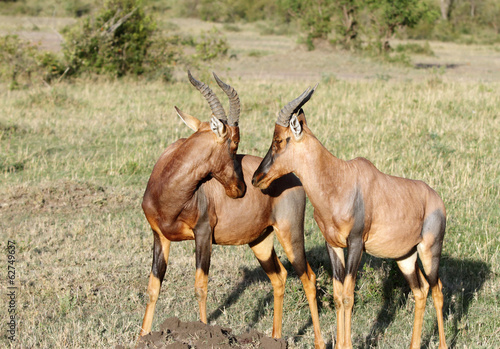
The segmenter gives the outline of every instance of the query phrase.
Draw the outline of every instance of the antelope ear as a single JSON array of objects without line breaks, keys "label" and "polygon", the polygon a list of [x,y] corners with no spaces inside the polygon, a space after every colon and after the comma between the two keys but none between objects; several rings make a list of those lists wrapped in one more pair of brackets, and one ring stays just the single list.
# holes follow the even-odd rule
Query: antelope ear
[{"label": "antelope ear", "polygon": [[210,121],[210,125],[211,129],[219,139],[219,140],[223,140],[227,134],[227,130],[225,124],[213,115],[212,116]]},{"label": "antelope ear", "polygon": [[190,128],[196,132],[198,130],[201,123],[197,118],[188,114],[183,112],[175,106],[175,109],[178,115],[185,124]]},{"label": "antelope ear", "polygon": [[303,131],[302,126],[296,114],[293,114],[290,120],[290,128],[296,140],[300,140],[301,139],[303,135]]},{"label": "antelope ear", "polygon": [[301,107],[297,114],[298,115],[297,117],[298,121],[302,124],[307,124],[306,117],[304,112],[302,108]]}]

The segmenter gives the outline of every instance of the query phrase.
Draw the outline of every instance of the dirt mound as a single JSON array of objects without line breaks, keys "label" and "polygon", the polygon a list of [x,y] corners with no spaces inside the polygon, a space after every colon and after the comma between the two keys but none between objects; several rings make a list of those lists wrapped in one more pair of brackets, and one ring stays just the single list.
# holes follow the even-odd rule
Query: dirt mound
[{"label": "dirt mound", "polygon": [[182,322],[175,316],[164,321],[160,326],[160,331],[151,333],[141,338],[138,343],[137,347],[142,349],[151,348],[186,349],[190,348],[203,349],[222,348],[220,349],[246,348],[283,349],[287,348],[287,342],[282,339],[275,339],[267,337],[257,331],[253,331],[236,336],[232,333],[231,329],[208,325],[201,322]]}]

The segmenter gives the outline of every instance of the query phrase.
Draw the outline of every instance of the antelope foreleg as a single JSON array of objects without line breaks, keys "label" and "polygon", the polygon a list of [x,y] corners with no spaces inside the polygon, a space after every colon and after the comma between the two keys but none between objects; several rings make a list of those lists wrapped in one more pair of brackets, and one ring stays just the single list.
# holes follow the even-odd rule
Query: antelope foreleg
[{"label": "antelope foreleg", "polygon": [[336,312],[337,328],[336,343],[335,347],[338,349],[345,347],[345,315],[343,299],[343,295],[344,289],[343,284],[345,276],[345,265],[343,248],[333,247],[326,243],[328,253],[332,267],[333,287],[333,295]]},{"label": "antelope foreleg", "polygon": [[167,239],[160,233],[153,231],[154,235],[154,244],[152,268],[149,279],[147,293],[149,297],[139,336],[143,336],[151,331],[151,329],[156,303],[160,292],[162,281],[163,281],[167,266],[170,248],[170,241]]},{"label": "antelope foreleg", "polygon": [[195,291],[195,293],[199,305],[200,319],[202,322],[207,323],[206,303],[208,287],[208,278],[212,246],[212,236],[210,227],[207,229],[195,229],[196,258]]},{"label": "antelope foreleg", "polygon": [[348,250],[345,271],[346,269],[346,274],[343,285],[343,295],[342,300],[344,308],[345,316],[344,320],[345,324],[344,341],[344,348],[352,348],[351,329],[351,319],[354,302],[354,292],[357,273],[363,250],[363,243],[361,231],[357,231],[357,233],[352,231],[347,241]]},{"label": "antelope foreleg", "polygon": [[208,289],[208,273],[201,269],[197,269],[195,277],[195,293],[199,306],[200,319],[203,323],[207,324],[207,319],[206,304]]},{"label": "antelope foreleg", "polygon": [[307,268],[307,272],[303,274],[300,278],[302,282],[304,289],[309,305],[311,313],[315,337],[315,348],[322,349],[326,347],[323,339],[321,333],[319,319],[318,309],[316,297],[316,276],[309,265],[306,261]]}]

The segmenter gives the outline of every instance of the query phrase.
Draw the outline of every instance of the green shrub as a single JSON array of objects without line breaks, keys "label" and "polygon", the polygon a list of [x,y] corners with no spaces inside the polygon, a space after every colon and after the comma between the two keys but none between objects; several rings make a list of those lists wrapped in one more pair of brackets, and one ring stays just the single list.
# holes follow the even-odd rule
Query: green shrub
[{"label": "green shrub", "polygon": [[37,63],[39,67],[43,73],[43,80],[49,83],[53,81],[62,77],[68,69],[64,62],[52,52],[48,51],[38,52],[37,59]]},{"label": "green shrub", "polygon": [[27,81],[31,81],[32,74],[36,69],[36,61],[37,47],[22,40],[16,35],[8,35],[0,38],[0,78],[4,81],[9,81],[12,89],[18,87],[19,79],[23,79]]},{"label": "green shrub", "polygon": [[196,43],[196,57],[204,61],[210,60],[214,59],[218,57],[227,55],[229,47],[226,39],[218,29],[214,27],[209,31],[201,33],[200,39]]},{"label": "green shrub", "polygon": [[271,18],[270,14],[277,12],[277,5],[275,1],[261,0],[255,0],[251,1],[245,0],[203,0],[195,1],[189,0],[182,3],[183,8],[181,13],[188,16],[196,16],[206,21],[221,22],[236,22],[240,20],[253,21]]},{"label": "green shrub", "polygon": [[426,3],[418,0],[368,0],[367,5],[372,13],[371,28],[371,33],[375,34],[376,39],[382,42],[380,49],[387,53],[390,49],[389,40],[393,37],[397,30],[404,28],[412,28],[418,24],[421,19],[425,16],[429,9]]},{"label": "green shrub", "polygon": [[91,4],[87,2],[85,2],[81,0],[69,0],[65,2],[65,7],[66,13],[72,16],[77,17],[82,17],[82,16],[90,14],[91,10]]},{"label": "green shrub", "polygon": [[334,4],[332,0],[320,1],[322,0],[290,0],[291,4],[293,2],[293,7],[297,17],[300,18],[301,25],[305,32],[306,36],[303,40],[307,46],[309,50],[314,49],[314,39],[327,39],[333,28],[333,24],[331,20],[334,12]]},{"label": "green shrub", "polygon": [[40,52],[37,44],[32,44],[27,41],[21,39],[15,35],[8,35],[0,38],[0,80],[5,81],[10,83],[10,89],[18,89],[22,84],[29,85],[35,82],[40,82],[44,81],[48,83],[54,79],[62,75],[65,69],[64,65],[54,53],[50,52]]},{"label": "green shrub", "polygon": [[186,39],[176,35],[167,36],[162,33],[156,33],[152,38],[152,44],[148,50],[148,54],[144,64],[144,68],[147,76],[154,80],[160,79],[166,82],[170,82],[173,77],[173,67],[179,62],[184,61],[183,46],[190,44],[192,39],[190,37]]},{"label": "green shrub", "polygon": [[241,30],[241,29],[238,25],[234,24],[226,23],[223,25],[223,29],[226,31],[233,32],[240,32]]},{"label": "green shrub", "polygon": [[448,42],[449,41],[453,41],[457,40],[459,36],[457,32],[455,31],[452,24],[448,21],[440,21],[435,25],[434,30],[434,38],[440,41]]},{"label": "green shrub", "polygon": [[337,21],[336,19],[334,29],[336,36],[332,41],[333,44],[338,45],[345,49],[358,49],[360,44],[359,35],[360,26],[359,23],[360,9],[362,5],[361,0],[338,0],[335,4],[335,10]]},{"label": "green shrub", "polygon": [[139,75],[144,72],[143,64],[146,58],[148,50],[152,43],[151,37],[156,27],[151,17],[145,14],[141,0],[108,0],[100,11],[94,16],[85,17],[74,26],[65,31],[65,43],[63,49],[64,54],[72,73],[91,72],[116,76],[122,76],[129,73]]},{"label": "green shrub", "polygon": [[[69,76],[83,74],[104,74],[117,77],[128,75],[143,75],[153,80],[161,79],[167,82],[172,80],[174,67],[178,64],[189,66],[195,66],[203,62],[227,55],[229,47],[225,36],[215,28],[206,32],[202,32],[199,38],[174,34],[178,28],[169,27],[163,31],[158,31],[152,18],[142,10],[140,0],[110,0],[94,15],[81,18],[77,24],[64,29],[65,42],[63,46],[63,59],[51,52],[41,52],[37,46],[11,35],[0,38],[0,80],[10,82],[10,89],[20,88],[21,84],[29,85],[36,81],[50,83]],[[192,47],[197,51],[194,55],[185,55],[184,50],[187,46]]]}]

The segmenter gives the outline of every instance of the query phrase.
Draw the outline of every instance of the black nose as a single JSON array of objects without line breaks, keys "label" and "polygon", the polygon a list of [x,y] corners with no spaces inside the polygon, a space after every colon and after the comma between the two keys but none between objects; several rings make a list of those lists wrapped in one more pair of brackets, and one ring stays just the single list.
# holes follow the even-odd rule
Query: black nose
[{"label": "black nose", "polygon": [[240,198],[244,196],[246,192],[246,186],[244,182],[241,182],[239,186],[239,189],[240,193],[238,197],[240,197]]},{"label": "black nose", "polygon": [[258,173],[260,172],[256,171],[253,176],[252,179],[252,184],[253,186],[257,186],[263,176],[263,173]]}]

